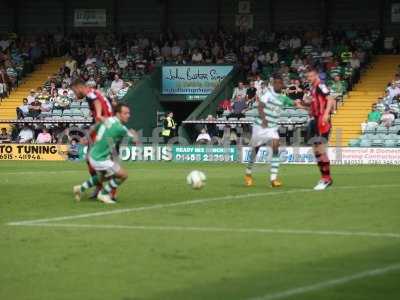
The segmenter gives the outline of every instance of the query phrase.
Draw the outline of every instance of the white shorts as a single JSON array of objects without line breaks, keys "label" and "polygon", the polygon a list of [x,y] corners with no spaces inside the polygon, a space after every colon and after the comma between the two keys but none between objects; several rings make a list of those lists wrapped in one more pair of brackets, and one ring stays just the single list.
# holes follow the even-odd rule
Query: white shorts
[{"label": "white shorts", "polygon": [[251,147],[258,147],[265,144],[269,143],[272,140],[279,140],[279,137],[278,128],[264,128],[260,126],[256,125],[254,125],[252,131],[252,137],[250,143]]},{"label": "white shorts", "polygon": [[108,177],[113,175],[121,169],[119,168],[121,168],[119,164],[111,160],[99,161],[97,161],[93,160],[89,155],[89,162],[92,168],[97,172],[101,172],[105,173],[105,176]]}]

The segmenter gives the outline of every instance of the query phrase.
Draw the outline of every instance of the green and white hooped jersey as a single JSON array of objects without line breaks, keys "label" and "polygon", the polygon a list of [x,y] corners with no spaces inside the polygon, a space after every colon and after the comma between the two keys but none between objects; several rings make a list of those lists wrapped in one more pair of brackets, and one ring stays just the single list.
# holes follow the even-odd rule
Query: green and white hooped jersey
[{"label": "green and white hooped jersey", "polygon": [[[292,104],[290,99],[284,95],[275,92],[272,88],[268,88],[267,92],[261,96],[259,101],[265,105],[264,110],[266,116],[267,124],[267,128],[278,128],[279,126],[278,122],[284,108],[284,106],[290,105]],[[260,126],[262,123],[261,117],[258,112],[255,120],[255,124]]]}]

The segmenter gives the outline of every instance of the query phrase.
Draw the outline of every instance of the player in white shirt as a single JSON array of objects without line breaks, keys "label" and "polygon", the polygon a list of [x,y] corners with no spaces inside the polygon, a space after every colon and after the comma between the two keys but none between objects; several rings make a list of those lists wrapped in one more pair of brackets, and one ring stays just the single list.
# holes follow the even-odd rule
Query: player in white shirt
[{"label": "player in white shirt", "polygon": [[272,86],[260,97],[258,105],[258,115],[253,126],[252,137],[250,143],[252,150],[250,160],[246,168],[245,183],[246,186],[254,186],[254,181],[252,175],[252,171],[260,146],[271,144],[272,150],[272,156],[270,164],[270,182],[272,187],[276,188],[282,186],[282,182],[278,180],[278,174],[280,162],[279,151],[279,142],[280,144],[278,129],[279,126],[278,121],[285,106],[294,101],[281,94],[284,84],[282,77],[278,75],[273,76]]}]

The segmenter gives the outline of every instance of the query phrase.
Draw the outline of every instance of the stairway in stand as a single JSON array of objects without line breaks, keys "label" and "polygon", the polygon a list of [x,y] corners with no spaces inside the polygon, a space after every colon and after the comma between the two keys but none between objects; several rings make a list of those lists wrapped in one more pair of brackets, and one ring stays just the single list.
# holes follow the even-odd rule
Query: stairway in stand
[{"label": "stairway in stand", "polygon": [[[16,119],[16,108],[21,105],[23,98],[27,97],[31,89],[36,89],[44,84],[47,80],[49,76],[57,72],[63,64],[65,60],[64,58],[50,58],[43,64],[36,66],[35,71],[29,74],[21,80],[24,80],[17,88],[12,91],[9,97],[4,99],[0,104],[0,119]],[[10,128],[9,124],[1,124],[0,122],[0,127]]]},{"label": "stairway in stand", "polygon": [[400,61],[400,55],[378,55],[370,67],[361,77],[359,83],[355,85],[353,89],[349,94],[344,103],[333,117],[332,121],[333,127],[333,131],[331,135],[330,142],[330,146],[347,146],[349,141],[358,137],[361,133],[361,128],[360,124],[365,121],[373,103],[376,103],[378,98],[384,95],[387,84],[393,79]]}]

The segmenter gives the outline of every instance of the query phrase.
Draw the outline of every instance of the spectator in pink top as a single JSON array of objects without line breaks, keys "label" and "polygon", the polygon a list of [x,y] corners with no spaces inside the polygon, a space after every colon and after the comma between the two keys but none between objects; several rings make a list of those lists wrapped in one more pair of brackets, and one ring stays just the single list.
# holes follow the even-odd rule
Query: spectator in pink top
[{"label": "spectator in pink top", "polygon": [[47,128],[43,128],[41,133],[38,134],[37,138],[36,143],[43,144],[47,143],[51,143],[52,137],[50,133],[48,132]]}]

